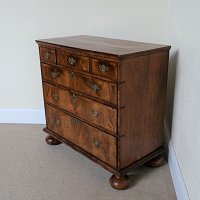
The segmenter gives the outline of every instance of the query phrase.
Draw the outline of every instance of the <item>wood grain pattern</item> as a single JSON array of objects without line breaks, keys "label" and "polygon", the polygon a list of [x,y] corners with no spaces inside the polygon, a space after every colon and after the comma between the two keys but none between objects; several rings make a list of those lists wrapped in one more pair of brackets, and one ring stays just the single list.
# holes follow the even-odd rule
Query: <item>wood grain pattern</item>
[{"label": "wood grain pattern", "polygon": [[[48,80],[54,83],[62,85],[78,91],[81,92],[85,93],[92,96],[97,97],[103,100],[110,102],[115,105],[117,104],[117,85],[115,84],[100,80],[101,79],[95,79],[81,75],[69,70],[65,70],[57,67],[53,67],[45,64],[42,64],[42,75],[43,79]],[[52,73],[53,73],[57,71],[58,75],[56,78],[52,78]],[[92,87],[96,86],[100,89],[96,91]]]},{"label": "wood grain pattern", "polygon": [[47,122],[47,128],[43,129],[50,135],[48,142],[53,142],[52,137],[58,141],[67,144],[76,150],[114,174],[110,180],[110,185],[116,189],[126,189],[129,185],[129,181],[126,175],[131,170],[148,162],[152,166],[157,166],[161,164],[163,160],[159,155],[164,152],[163,143],[164,110],[165,105],[169,50],[171,46],[146,43],[89,36],[72,36],[68,37],[40,40],[35,41],[39,44],[45,106],[45,110]]},{"label": "wood grain pattern", "polygon": [[49,63],[56,64],[56,54],[54,49],[47,48],[41,47],[40,48],[40,57],[41,61],[46,62],[44,63]]},{"label": "wood grain pattern", "polygon": [[140,159],[149,153],[162,146],[163,142],[164,113],[165,102],[166,86],[168,62],[168,51],[135,58],[123,61],[121,64],[124,67],[121,67],[121,76],[122,80],[126,80],[125,84],[122,84],[120,88],[121,96],[120,104],[125,105],[125,109],[120,110],[121,125],[120,130],[125,136],[120,139],[120,168],[123,168]]},{"label": "wood grain pattern", "polygon": [[92,70],[91,68],[92,73],[103,77],[106,77],[112,80],[117,80],[117,76],[118,72],[117,70],[118,68],[117,69],[118,62],[114,61],[105,60],[101,59],[92,59]]},{"label": "wood grain pattern", "polygon": [[52,85],[47,83],[43,83],[44,97],[46,102],[53,104],[59,107],[80,117],[103,128],[107,129],[107,130],[112,132],[112,134],[116,135],[117,111],[116,109],[110,107],[83,97],[76,93],[56,87]]},{"label": "wood grain pattern", "polygon": [[171,46],[157,44],[153,44],[140,42],[131,41],[115,39],[101,37],[82,35],[78,35],[80,36],[74,36],[57,38],[45,39],[37,40],[36,42],[41,45],[41,44],[45,44],[54,45],[65,47],[69,47],[73,49],[85,50],[85,51],[102,53],[106,54],[115,55],[124,59],[130,57],[135,56],[139,56],[152,53],[169,50]]},{"label": "wood grain pattern", "polygon": [[148,60],[148,56],[143,57],[139,57],[132,59],[127,60],[120,64],[123,65],[123,70],[121,67],[121,79],[126,81],[125,83],[120,85],[119,90],[120,88],[120,106],[125,106],[125,108],[119,111],[120,119],[120,130],[121,134],[126,135],[119,140],[120,147],[120,169],[132,163],[137,160],[138,160],[142,157],[141,153],[143,153],[143,146],[141,146],[141,141],[143,137],[143,127],[145,106],[144,102],[145,92],[145,76],[146,72],[145,72],[147,65]]},{"label": "wood grain pattern", "polygon": [[114,167],[116,167],[116,138],[88,125],[83,122],[61,112],[52,107],[46,105],[47,127],[51,130],[72,143],[75,144],[98,158],[103,161]]},{"label": "wood grain pattern", "polygon": [[[81,56],[74,53],[72,53],[64,51],[58,51],[57,54],[57,64],[59,65],[63,65],[73,69],[77,69],[85,71],[89,71],[89,58],[85,56]],[[69,63],[69,59],[72,58],[76,61],[75,62],[73,65]]]}]

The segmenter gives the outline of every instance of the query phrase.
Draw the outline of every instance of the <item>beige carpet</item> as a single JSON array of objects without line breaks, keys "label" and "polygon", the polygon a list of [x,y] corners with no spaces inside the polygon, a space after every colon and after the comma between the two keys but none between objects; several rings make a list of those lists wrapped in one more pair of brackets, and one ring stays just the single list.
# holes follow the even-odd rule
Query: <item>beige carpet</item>
[{"label": "beige carpet", "polygon": [[176,197],[171,178],[167,164],[157,169],[152,169],[148,167],[141,167],[131,173],[132,185],[130,189],[123,191],[118,191],[111,188],[108,181],[111,175],[111,174],[84,157],[63,144],[56,146],[50,146],[46,144],[44,140],[46,135],[42,130],[43,126],[39,125],[12,125],[0,124],[0,200],[175,200]]}]

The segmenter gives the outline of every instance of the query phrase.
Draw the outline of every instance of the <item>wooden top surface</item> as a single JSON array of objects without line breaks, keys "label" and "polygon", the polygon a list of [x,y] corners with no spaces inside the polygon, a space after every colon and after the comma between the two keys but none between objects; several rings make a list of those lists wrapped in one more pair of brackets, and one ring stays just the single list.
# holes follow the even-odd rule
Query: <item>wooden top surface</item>
[{"label": "wooden top surface", "polygon": [[168,50],[170,49],[170,46],[158,44],[154,44],[139,42],[124,40],[106,38],[102,37],[92,36],[82,35],[78,35],[80,36],[73,36],[56,38],[46,39],[36,40],[37,43],[44,43],[53,44],[61,46],[73,48],[95,52],[97,52],[109,54],[121,57],[128,56],[135,54],[139,54],[151,51],[155,51],[155,52],[159,51]]}]

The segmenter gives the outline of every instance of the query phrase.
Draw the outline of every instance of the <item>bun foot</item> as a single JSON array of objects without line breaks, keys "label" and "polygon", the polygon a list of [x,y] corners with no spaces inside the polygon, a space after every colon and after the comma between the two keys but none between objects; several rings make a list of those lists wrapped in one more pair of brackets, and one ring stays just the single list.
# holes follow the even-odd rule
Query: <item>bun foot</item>
[{"label": "bun foot", "polygon": [[127,175],[123,176],[112,175],[109,181],[111,186],[115,189],[120,190],[124,190],[128,188],[130,184],[130,180],[128,176]]},{"label": "bun foot", "polygon": [[162,155],[160,155],[156,157],[146,163],[148,166],[152,167],[156,168],[154,167],[159,167],[163,165],[164,161],[164,156]]},{"label": "bun foot", "polygon": [[62,143],[53,137],[49,135],[49,136],[46,137],[46,143],[50,145],[58,145]]}]

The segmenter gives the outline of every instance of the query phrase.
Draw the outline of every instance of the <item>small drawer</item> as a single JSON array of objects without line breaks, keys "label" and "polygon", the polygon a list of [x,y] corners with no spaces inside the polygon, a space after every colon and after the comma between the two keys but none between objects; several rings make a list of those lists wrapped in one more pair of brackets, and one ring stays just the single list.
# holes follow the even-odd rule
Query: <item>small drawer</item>
[{"label": "small drawer", "polygon": [[78,55],[63,51],[58,51],[57,56],[57,64],[60,65],[67,66],[67,67],[76,69],[85,71],[89,71],[89,58],[85,56],[82,56]]},{"label": "small drawer", "polygon": [[44,82],[43,85],[45,102],[50,103],[61,108],[74,114],[92,123],[110,131],[114,134],[116,134],[117,114],[117,110],[108,106],[102,104],[89,99],[83,97],[75,93],[65,90]]},{"label": "small drawer", "polygon": [[46,108],[47,128],[67,140],[86,151],[87,152],[98,158],[104,162],[114,167],[116,167],[116,138],[113,136],[106,134],[106,133],[83,122],[62,112],[55,109],[50,106],[46,105],[45,108]]},{"label": "small drawer", "polygon": [[111,103],[115,105],[117,104],[117,86],[116,84],[105,81],[99,79],[91,78],[90,77],[78,74],[70,70],[64,69],[57,67],[50,66],[46,64],[42,64],[42,76],[44,80],[47,80],[52,82],[56,84],[62,85],[69,88],[83,93]]},{"label": "small drawer", "polygon": [[108,78],[113,80],[117,80],[117,70],[118,62],[107,60],[96,59],[92,59],[92,72],[93,74]]},{"label": "small drawer", "polygon": [[56,55],[55,50],[53,50],[48,48],[40,47],[40,57],[41,61],[46,62],[44,63],[49,63],[56,64]]}]

